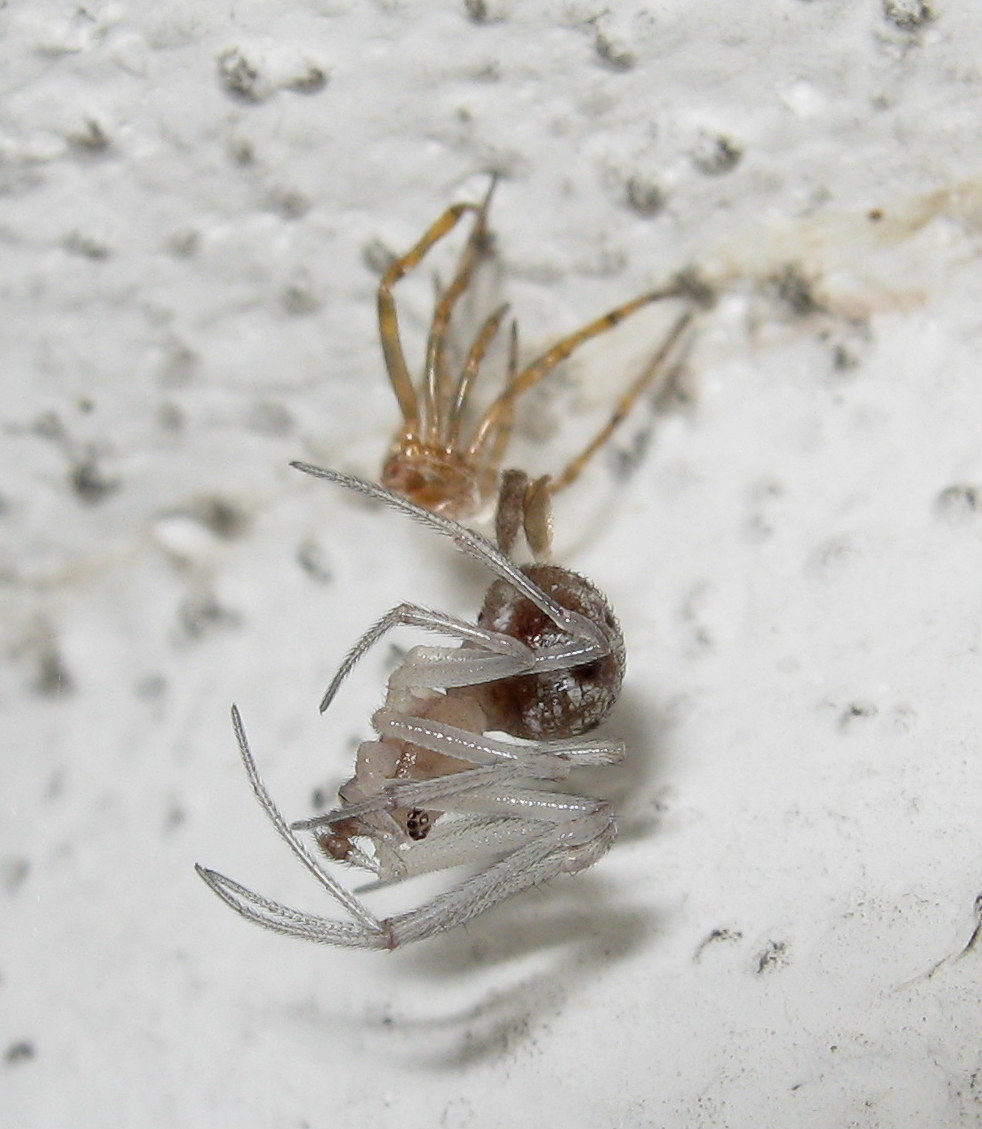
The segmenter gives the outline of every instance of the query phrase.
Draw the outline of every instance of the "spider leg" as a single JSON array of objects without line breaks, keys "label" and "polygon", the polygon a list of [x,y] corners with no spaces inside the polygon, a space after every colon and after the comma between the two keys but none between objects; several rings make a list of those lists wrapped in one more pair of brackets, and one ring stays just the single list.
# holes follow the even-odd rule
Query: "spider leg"
[{"label": "spider leg", "polygon": [[564,873],[574,873],[590,866],[610,848],[616,835],[612,811],[608,804],[597,804],[594,810],[544,830],[503,858],[417,909],[386,919],[385,925],[394,947],[424,939],[461,924],[514,894]]},{"label": "spider leg", "polygon": [[404,433],[409,436],[418,435],[420,423],[420,404],[406,362],[401,343],[397,313],[392,290],[396,283],[417,266],[433,245],[450,232],[467,212],[480,212],[482,206],[469,203],[458,203],[446,209],[408,253],[395,259],[387,269],[378,287],[377,300],[380,337],[387,371],[404,419]]},{"label": "spider leg", "polygon": [[509,307],[505,304],[501,306],[486,319],[472,345],[466,360],[448,413],[445,420],[445,430],[439,437],[449,449],[458,448],[460,429],[470,393],[487,350],[500,328],[501,323]]},{"label": "spider leg", "polygon": [[[558,670],[566,671],[604,657],[608,652],[607,646],[577,639],[562,644],[529,652],[525,658],[507,654],[484,653],[472,647],[448,648],[418,646],[412,649],[389,678],[390,693],[395,694],[408,690],[426,691],[478,685],[524,674],[542,674]],[[488,633],[504,640],[512,637]]]},{"label": "spider leg", "polygon": [[656,301],[684,296],[689,292],[682,281],[677,281],[662,288],[640,296],[610,311],[558,342],[542,354],[511,380],[503,392],[490,406],[476,427],[468,448],[468,454],[475,459],[481,459],[490,448],[500,450],[503,446],[498,440],[498,431],[510,421],[516,399],[529,390],[578,348],[591,339],[613,328],[633,313]]},{"label": "spider leg", "polygon": [[693,312],[687,311],[674,324],[660,347],[619,401],[607,422],[587,445],[551,483],[551,493],[556,493],[576,480],[589,460],[624,420],[640,397],[663,368],[666,359],[692,320]]},{"label": "spider leg", "polygon": [[333,921],[300,911],[264,897],[216,871],[196,865],[197,872],[215,894],[242,917],[278,933],[310,941],[347,947],[379,949],[393,947],[383,920],[378,931],[354,923]]},{"label": "spider leg", "polygon": [[[559,792],[546,792],[521,786],[521,779],[557,780],[568,774],[571,763],[548,763],[547,742],[522,748],[440,724],[426,725],[424,733],[412,724],[403,726],[392,711],[382,710],[375,718],[379,730],[471,763],[484,762],[483,766],[420,780],[388,780],[369,797],[290,825],[294,831],[322,832],[337,823],[363,819],[374,825],[381,815],[418,810],[451,813],[455,818],[435,825],[426,839],[412,843],[412,850],[399,850],[399,840],[368,832],[375,841],[377,866],[373,868],[384,883],[466,863],[493,861],[505,850],[514,851],[534,839],[542,839],[544,825],[551,829],[546,838],[551,850],[575,846],[554,873],[589,865],[596,853],[575,866],[580,847],[600,837],[612,842],[614,834],[612,811],[606,802]],[[624,756],[622,744],[597,740],[560,742],[563,753],[577,764],[610,764]]]},{"label": "spider leg", "polygon": [[386,488],[343,473],[294,460],[290,465],[312,476],[324,479],[383,502],[391,508],[401,511],[420,523],[451,539],[460,551],[484,564],[491,572],[508,582],[519,594],[526,597],[559,627],[574,638],[588,641],[602,649],[606,647],[601,631],[582,615],[564,608],[530,580],[526,575],[485,537],[458,522],[420,507]]},{"label": "spider leg", "polygon": [[450,378],[446,362],[446,345],[448,329],[454,307],[469,285],[475,268],[487,243],[487,216],[497,177],[492,177],[485,199],[479,206],[471,206],[476,213],[476,221],[462,251],[455,276],[436,304],[427,343],[424,373],[424,414],[426,421],[426,441],[431,444],[444,440],[452,417]]},{"label": "spider leg", "polygon": [[548,561],[551,554],[552,528],[552,496],[554,489],[549,475],[532,480],[525,471],[510,469],[502,473],[495,519],[496,540],[503,552],[510,556],[520,528],[524,530],[526,541],[536,562]]},{"label": "spider leg", "polygon": [[538,779],[564,779],[573,768],[588,766],[606,766],[623,761],[626,750],[623,741],[595,738],[571,738],[529,742],[521,745],[511,741],[507,742],[432,719],[413,716],[388,708],[382,708],[374,715],[373,724],[380,738],[405,742],[451,758],[478,766],[491,766],[497,764],[512,764],[520,766],[523,774]]},{"label": "spider leg", "polygon": [[[413,742],[436,751],[452,749],[451,755],[477,766],[422,779],[385,779],[374,794],[324,813],[290,824],[291,831],[309,831],[380,813],[420,808],[552,823],[565,822],[596,811],[602,802],[576,795],[525,788],[516,783],[522,779],[559,780],[568,776],[571,765],[558,757],[553,763],[541,752],[548,744],[532,745],[523,757],[514,755],[520,749],[471,733],[449,726],[409,723],[404,726],[395,724],[395,719],[383,717],[381,728],[400,730]],[[582,763],[611,764],[623,750],[616,742],[589,742],[576,749],[577,742],[569,742],[568,754],[574,758],[579,751]]]},{"label": "spider leg", "polygon": [[[341,903],[357,921],[361,933],[384,936],[384,926],[364,905],[322,868],[287,823],[266,789],[256,767],[238,710],[232,706],[232,722],[241,756],[253,791],[270,821],[294,854],[325,890]],[[259,920],[256,914],[264,910],[275,915],[284,908],[256,895],[214,871],[199,867],[197,872],[219,896],[244,916]]]},{"label": "spider leg", "polygon": [[404,602],[392,609],[371,626],[348,652],[323,697],[319,707],[321,712],[326,711],[341,685],[358,661],[390,630],[399,626],[413,626],[451,636],[486,649],[485,655],[475,651],[464,652],[443,648],[414,648],[414,652],[434,653],[452,663],[452,656],[461,655],[464,661],[457,666],[461,670],[468,661],[479,666],[483,676],[475,679],[467,676],[464,683],[449,682],[445,685],[467,684],[504,677],[530,669],[533,662],[532,651],[524,644],[515,638],[481,628],[466,621]]}]

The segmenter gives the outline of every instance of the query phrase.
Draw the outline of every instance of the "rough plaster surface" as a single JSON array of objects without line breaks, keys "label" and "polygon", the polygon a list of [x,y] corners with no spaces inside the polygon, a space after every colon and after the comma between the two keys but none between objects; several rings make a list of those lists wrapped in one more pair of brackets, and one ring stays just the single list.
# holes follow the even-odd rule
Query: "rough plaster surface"
[{"label": "rough plaster surface", "polygon": [[[388,2],[70,4],[36,0],[0,10],[0,236],[3,246],[2,546],[0,1080],[5,1125],[472,1126],[976,1126],[982,1113],[976,896],[982,891],[982,784],[978,689],[982,666],[982,380],[979,18],[972,5],[948,0],[694,0],[659,3]],[[373,476],[396,418],[375,342],[373,288],[388,253],[407,247],[448,202],[483,192],[488,170],[498,171],[496,286],[513,301],[528,351],[693,263],[721,289],[689,355],[684,399],[644,407],[557,513],[561,556],[607,590],[629,634],[630,676],[612,729],[629,738],[632,761],[601,785],[620,805],[622,840],[596,870],[517,898],[460,931],[394,956],[316,949],[252,929],[224,909],[192,874],[201,860],[288,902],[331,911],[262,820],[236,760],[226,709],[240,703],[270,788],[293,816],[344,778],[382,690],[388,653],[368,659],[325,719],[315,705],[341,654],[367,623],[401,597],[472,615],[484,579],[425,534],[286,469],[297,456]],[[595,421],[664,325],[655,315],[598,344],[530,412],[514,457],[555,468],[573,448],[567,432]],[[403,296],[407,339],[417,345],[432,291],[427,272]]]}]

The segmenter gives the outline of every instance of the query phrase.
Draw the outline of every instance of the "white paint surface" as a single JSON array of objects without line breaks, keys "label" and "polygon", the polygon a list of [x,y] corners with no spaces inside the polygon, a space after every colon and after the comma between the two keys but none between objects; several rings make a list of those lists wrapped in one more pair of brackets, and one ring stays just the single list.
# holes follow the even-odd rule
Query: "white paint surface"
[{"label": "white paint surface", "polygon": [[[972,4],[910,0],[628,3],[409,3],[68,4],[39,0],[1,11],[0,224],[3,246],[3,601],[0,1034],[3,1123],[18,1127],[135,1125],[340,1126],[976,1126],[982,1111],[979,951],[966,952],[982,882],[982,657],[982,380],[979,20]],[[501,285],[519,316],[528,352],[693,262],[722,288],[689,359],[690,402],[681,410],[640,410],[616,446],[651,428],[652,445],[620,488],[603,461],[558,507],[563,560],[602,584],[629,634],[630,678],[612,729],[630,739],[632,763],[604,784],[621,808],[621,842],[595,870],[515,899],[460,931],[393,956],[316,949],[251,929],[218,904],[191,871],[199,859],[283,900],[329,911],[253,804],[234,751],[226,707],[239,702],[270,787],[290,815],[307,814],[313,789],[336,787],[382,693],[386,654],[367,661],[326,719],[315,704],[349,642],[400,597],[472,615],[484,582],[440,542],[285,468],[297,456],[373,476],[396,418],[375,342],[373,260],[409,245],[448,202],[481,193],[490,168],[502,174],[495,206]],[[536,418],[549,445],[519,438],[516,454],[556,468],[572,448],[562,423],[602,418],[614,380],[655,343],[657,317],[601,342]],[[407,338],[418,342],[431,294],[427,273],[404,293]],[[808,278],[819,310],[794,312],[779,279]],[[223,88],[220,70],[244,76],[246,98]]]}]

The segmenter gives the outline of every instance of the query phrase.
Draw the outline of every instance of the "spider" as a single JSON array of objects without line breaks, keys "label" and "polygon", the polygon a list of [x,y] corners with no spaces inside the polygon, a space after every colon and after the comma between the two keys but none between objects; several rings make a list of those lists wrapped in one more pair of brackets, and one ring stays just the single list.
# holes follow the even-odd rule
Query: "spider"
[{"label": "spider", "polygon": [[[608,715],[619,694],[626,664],[623,636],[607,600],[595,585],[575,572],[549,563],[552,494],[573,481],[652,381],[692,318],[683,314],[601,431],[558,477],[532,480],[521,470],[500,471],[517,399],[579,346],[650,302],[670,296],[700,297],[691,281],[682,280],[628,302],[565,338],[519,372],[514,328],[506,384],[466,440],[461,437],[474,379],[507,310],[503,306],[484,320],[456,382],[450,377],[446,356],[447,333],[454,306],[468,286],[484,243],[492,185],[482,204],[454,204],[431,226],[416,246],[387,270],[378,290],[380,329],[386,364],[404,419],[378,485],[332,470],[294,462],[297,469],[380,501],[451,540],[458,550],[482,563],[495,576],[475,624],[406,602],[390,610],[349,650],[321,702],[323,713],[359,659],[395,626],[414,626],[458,641],[457,647],[413,647],[388,679],[385,703],[372,718],[378,739],[360,744],[353,777],[339,790],[340,805],[326,814],[288,824],[258,774],[239,712],[233,707],[233,726],[246,771],[264,812],[292,851],[353,919],[340,922],[281,905],[208,868],[196,867],[200,876],[235,912],[274,931],[326,944],[388,950],[458,926],[512,894],[558,875],[588,868],[611,847],[616,831],[610,803],[553,790],[578,767],[616,765],[626,754],[622,741],[584,737]],[[419,394],[411,382],[401,348],[391,288],[469,211],[477,215],[455,275],[437,302],[428,341],[424,376]],[[324,857],[370,871],[380,885],[467,863],[475,873],[418,908],[380,919],[323,866]],[[460,523],[496,497],[496,544]],[[521,567],[510,559],[521,529],[536,562]],[[302,834],[311,835],[321,854],[314,854]]]},{"label": "spider", "polygon": [[[405,602],[392,609],[367,631],[346,656],[321,704],[325,710],[354,664],[394,626],[415,626],[458,640],[459,647],[414,647],[390,677],[385,704],[372,718],[379,740],[360,744],[354,777],[340,789],[341,805],[329,813],[289,824],[269,795],[257,771],[238,710],[233,706],[233,725],[246,772],[264,812],[297,857],[354,920],[336,921],[284,906],[209,868],[195,868],[212,890],[242,916],[279,933],[332,945],[388,950],[455,927],[512,894],[561,874],[590,867],[612,844],[616,830],[610,803],[534,786],[537,782],[561,782],[577,767],[617,764],[626,753],[622,741],[581,737],[605,718],[618,696],[626,661],[621,631],[603,594],[584,577],[552,564],[517,566],[484,536],[380,486],[331,470],[294,462],[299,470],[379,500],[447,538],[495,575],[476,624]],[[460,864],[477,864],[477,873],[418,908],[381,920],[328,872],[299,835],[310,831],[324,856],[371,871],[382,884]],[[499,731],[525,742],[489,737],[489,731]]]},{"label": "spider", "polygon": [[[502,493],[501,467],[511,434],[516,402],[583,344],[620,324],[628,316],[655,302],[671,298],[688,298],[698,305],[708,305],[713,297],[705,283],[691,272],[683,272],[661,288],[647,292],[593,320],[548,348],[519,371],[516,325],[512,325],[506,386],[474,422],[471,398],[482,362],[508,311],[505,304],[485,318],[456,377],[448,360],[448,336],[455,305],[467,290],[489,240],[486,220],[497,179],[493,178],[482,203],[456,203],[445,210],[410,251],[391,262],[380,283],[377,298],[380,336],[386,368],[403,418],[381,471],[381,483],[422,507],[460,521],[471,518]],[[393,289],[470,212],[476,219],[460,256],[455,275],[436,303],[426,344],[423,372],[418,388],[412,381],[402,347]],[[576,480],[594,453],[600,449],[660,371],[692,319],[692,309],[679,316],[652,359],[622,396],[607,423],[558,475],[534,482],[526,496],[519,497],[513,481],[506,512],[523,519],[530,544],[537,557],[545,556],[549,534],[542,526],[550,497]]]}]

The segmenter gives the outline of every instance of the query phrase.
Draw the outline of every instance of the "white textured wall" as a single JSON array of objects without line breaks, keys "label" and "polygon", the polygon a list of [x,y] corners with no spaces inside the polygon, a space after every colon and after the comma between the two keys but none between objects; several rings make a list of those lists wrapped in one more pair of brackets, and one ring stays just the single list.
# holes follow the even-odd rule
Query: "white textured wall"
[{"label": "white textured wall", "polygon": [[[465,1126],[976,1126],[982,1109],[979,1004],[982,952],[968,951],[982,879],[982,585],[980,25],[976,6],[955,0],[691,0],[655,3],[528,2],[69,3],[15,0],[0,11],[0,168],[3,604],[0,1039],[3,1122],[12,1125]],[[346,645],[399,597],[472,615],[482,581],[442,543],[285,468],[297,456],[373,476],[395,418],[374,335],[374,264],[411,242],[448,202],[482,192],[489,169],[501,175],[494,213],[502,289],[514,303],[529,351],[693,262],[722,288],[690,355],[687,404],[639,411],[616,448],[649,431],[653,442],[620,487],[607,457],[558,508],[563,558],[606,588],[630,636],[630,678],[613,729],[629,737],[633,761],[606,785],[621,809],[622,841],[594,872],[528,893],[445,938],[390,956],[310,948],[249,927],[222,907],[192,874],[199,859],[284,900],[331,911],[262,820],[237,762],[226,712],[240,703],[270,786],[291,816],[306,814],[314,788],[336,786],[382,692],[385,654],[368,661],[326,719],[315,704]],[[651,350],[657,317],[600,344],[541,411],[539,459],[554,468],[571,449],[562,424],[609,404],[620,352]],[[417,342],[431,287],[426,273],[405,295],[407,336]]]}]

